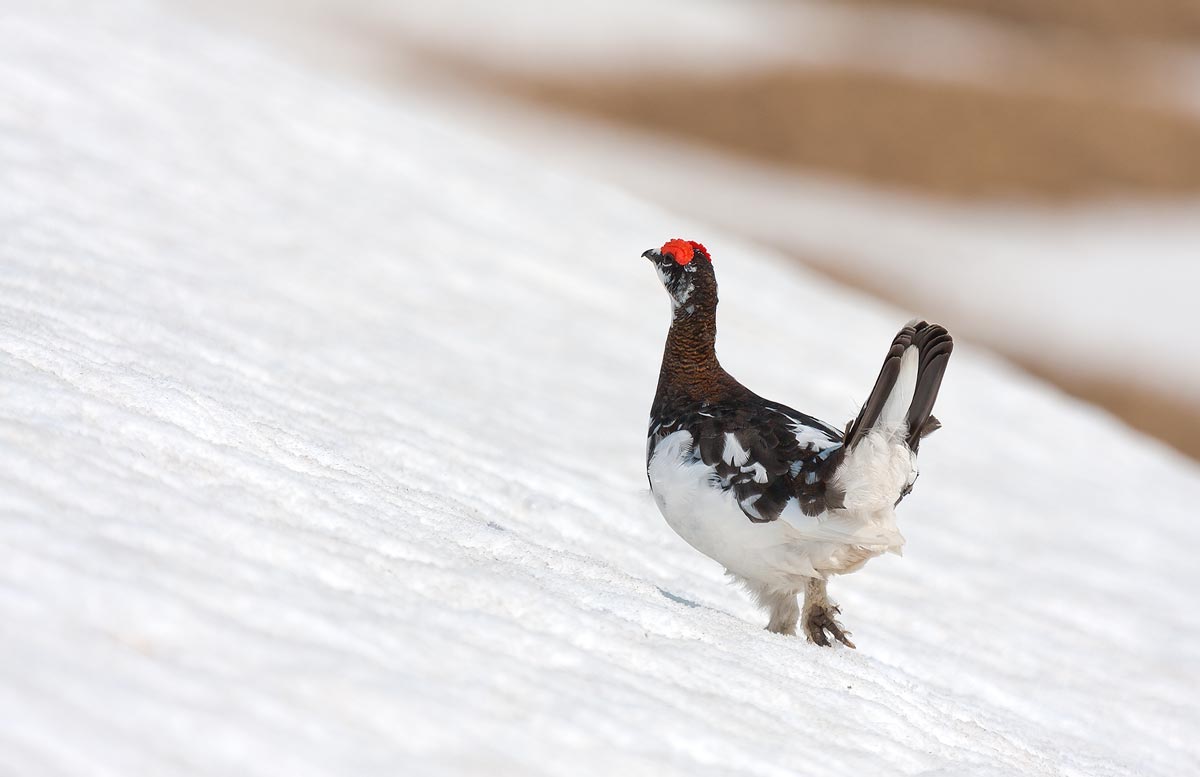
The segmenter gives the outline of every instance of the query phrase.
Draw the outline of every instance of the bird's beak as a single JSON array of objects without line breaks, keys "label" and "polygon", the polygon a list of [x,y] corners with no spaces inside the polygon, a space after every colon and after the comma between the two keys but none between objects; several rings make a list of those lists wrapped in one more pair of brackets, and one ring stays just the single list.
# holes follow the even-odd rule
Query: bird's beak
[{"label": "bird's beak", "polygon": [[642,257],[653,260],[657,259],[659,257],[659,253],[655,249],[650,249],[643,252]]}]

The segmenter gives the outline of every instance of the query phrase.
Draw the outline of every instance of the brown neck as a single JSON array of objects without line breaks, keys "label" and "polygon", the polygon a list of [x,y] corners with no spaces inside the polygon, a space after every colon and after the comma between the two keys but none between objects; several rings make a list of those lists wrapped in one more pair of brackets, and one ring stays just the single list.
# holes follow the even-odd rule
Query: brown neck
[{"label": "brown neck", "polygon": [[672,404],[702,401],[714,402],[722,398],[736,383],[721,367],[715,354],[716,322],[716,294],[715,283],[697,283],[691,295],[685,303],[674,311],[674,318],[666,341],[655,402],[656,409]]}]

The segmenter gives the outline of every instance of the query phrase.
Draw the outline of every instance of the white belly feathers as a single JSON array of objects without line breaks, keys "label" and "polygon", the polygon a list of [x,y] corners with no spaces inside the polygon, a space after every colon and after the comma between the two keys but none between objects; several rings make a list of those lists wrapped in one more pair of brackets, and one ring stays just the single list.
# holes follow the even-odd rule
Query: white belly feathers
[{"label": "white belly feathers", "polygon": [[729,572],[749,580],[783,588],[804,585],[803,579],[855,570],[871,557],[890,550],[898,553],[904,541],[897,529],[892,505],[904,484],[902,479],[890,504],[876,498],[855,502],[847,494],[847,509],[830,510],[817,516],[805,516],[793,498],[777,520],[763,523],[752,522],[739,507],[732,493],[722,489],[713,467],[703,463],[693,452],[692,434],[683,430],[670,433],[657,444],[647,469],[654,497],[669,526],[693,547],[723,565]]}]

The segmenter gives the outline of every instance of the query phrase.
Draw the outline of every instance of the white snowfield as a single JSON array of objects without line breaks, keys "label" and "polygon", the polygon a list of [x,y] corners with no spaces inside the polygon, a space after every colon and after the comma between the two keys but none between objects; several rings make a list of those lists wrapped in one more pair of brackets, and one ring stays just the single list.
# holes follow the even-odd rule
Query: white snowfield
[{"label": "white snowfield", "polygon": [[78,5],[67,18],[44,2],[11,2],[0,22],[0,705],[0,775],[1087,775],[1189,775],[1200,769],[1199,473],[1195,466],[960,342],[936,410],[946,427],[922,445],[922,478],[899,512],[907,548],[831,585],[860,650],[823,649],[765,632],[762,614],[665,525],[648,495],[641,457],[669,304],[641,252],[673,236],[701,240],[713,251],[722,291],[720,350],[728,369],[761,393],[841,424],[867,394],[893,332],[909,316],[827,285],[759,249],[586,181],[559,176],[390,94],[304,70],[252,41],[219,36],[136,1]]}]

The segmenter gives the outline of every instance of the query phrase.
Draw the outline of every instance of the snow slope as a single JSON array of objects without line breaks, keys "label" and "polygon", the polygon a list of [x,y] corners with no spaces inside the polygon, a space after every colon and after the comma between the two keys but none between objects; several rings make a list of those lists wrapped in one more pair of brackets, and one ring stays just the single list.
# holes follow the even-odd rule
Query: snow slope
[{"label": "snow slope", "polygon": [[722,354],[727,367],[761,392],[838,422],[865,396],[892,332],[908,316],[828,286],[755,247],[487,144],[422,107],[290,65],[256,44],[200,30],[136,0],[62,8],[26,0],[6,9],[0,53],[0,655],[0,775],[680,774],[1176,775],[1196,772],[1200,630],[1197,608],[1200,474],[1193,465],[961,344],[937,411],[947,427],[923,447],[923,480],[902,511],[907,557],[882,559],[832,586],[860,650],[824,650],[764,632],[761,613],[664,525],[646,492],[641,446],[668,306],[639,252],[677,234],[703,240],[713,251],[722,283]]}]

